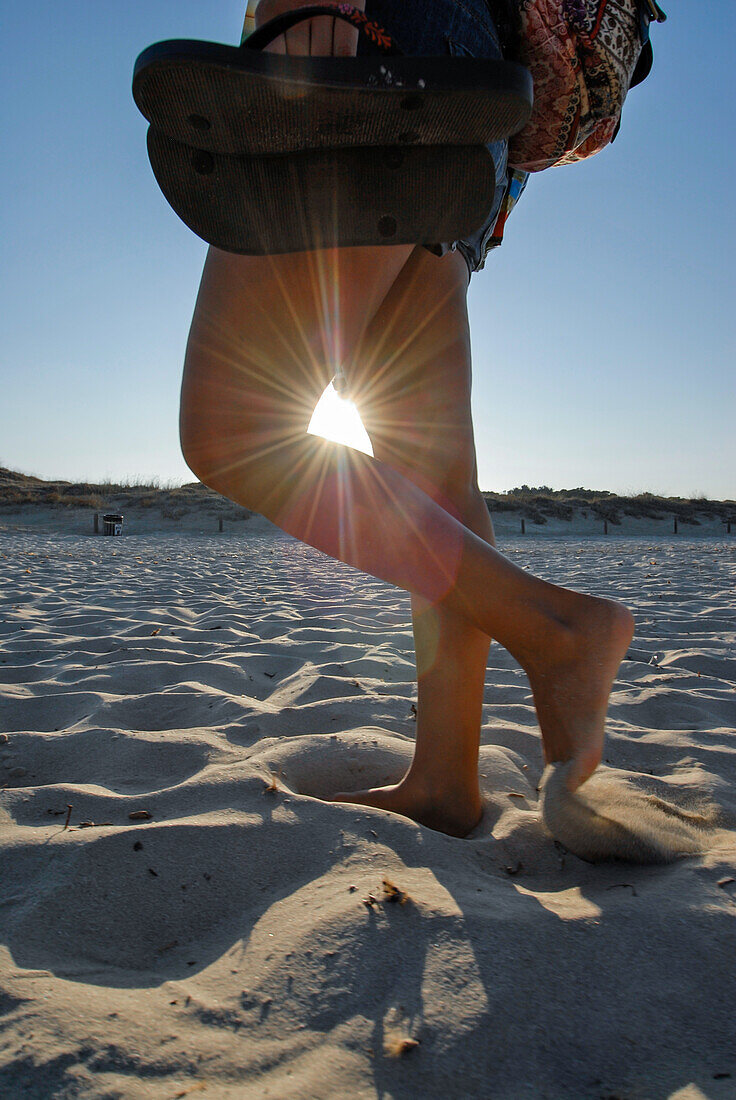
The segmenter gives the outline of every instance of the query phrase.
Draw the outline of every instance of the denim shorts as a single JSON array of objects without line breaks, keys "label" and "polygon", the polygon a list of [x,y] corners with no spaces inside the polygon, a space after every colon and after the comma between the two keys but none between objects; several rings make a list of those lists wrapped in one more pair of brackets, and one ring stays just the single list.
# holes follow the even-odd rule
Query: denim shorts
[{"label": "denim shorts", "polygon": [[[366,15],[374,19],[392,35],[404,53],[417,56],[465,55],[480,58],[502,58],[502,53],[497,32],[486,0],[366,0]],[[471,274],[483,267],[498,214],[509,184],[507,164],[508,144],[505,140],[488,144],[496,166],[496,191],[488,196],[488,213],[483,225],[470,236],[462,240],[444,243],[429,250],[442,256],[457,249],[465,259]],[[361,37],[357,53],[362,54],[366,48]]]}]

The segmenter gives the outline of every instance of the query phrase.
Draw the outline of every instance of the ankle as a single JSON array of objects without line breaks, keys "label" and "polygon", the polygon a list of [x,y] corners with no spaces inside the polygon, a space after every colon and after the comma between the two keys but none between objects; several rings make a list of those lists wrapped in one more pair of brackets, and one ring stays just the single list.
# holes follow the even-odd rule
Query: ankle
[{"label": "ankle", "polygon": [[481,802],[477,766],[472,770],[459,772],[456,764],[442,768],[437,767],[434,762],[429,767],[415,761],[402,782],[402,786],[411,791],[414,797],[420,799],[429,806],[456,807],[472,812],[481,808]]}]

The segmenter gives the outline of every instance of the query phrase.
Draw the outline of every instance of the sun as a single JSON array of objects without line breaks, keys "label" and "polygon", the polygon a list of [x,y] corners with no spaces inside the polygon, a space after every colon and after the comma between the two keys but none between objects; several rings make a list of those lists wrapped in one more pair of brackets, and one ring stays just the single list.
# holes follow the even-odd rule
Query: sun
[{"label": "sun", "polygon": [[316,406],[308,428],[308,433],[345,445],[373,456],[373,451],[369,437],[363,425],[356,407],[352,401],[344,399],[337,393],[331,381]]}]

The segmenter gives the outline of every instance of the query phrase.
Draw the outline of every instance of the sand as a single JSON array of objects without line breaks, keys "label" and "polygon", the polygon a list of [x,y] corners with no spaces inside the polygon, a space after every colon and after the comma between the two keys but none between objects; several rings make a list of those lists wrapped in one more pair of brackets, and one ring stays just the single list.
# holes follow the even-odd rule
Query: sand
[{"label": "sand", "polygon": [[550,837],[540,815],[541,750],[528,683],[513,659],[494,645],[488,667],[481,756],[485,817],[469,839],[452,839],[385,812],[321,802],[320,794],[398,779],[412,755],[415,688],[408,596],[298,545],[256,520],[219,535],[183,531],[94,538],[59,530],[0,527],[0,977],[0,1096],[4,1098],[370,1098],[531,1098],[732,1098],[736,1093],[736,658],[735,538],[504,538],[502,548],[518,563],[549,579],[625,600],[637,616],[637,633],[614,690],[605,765],[595,780],[651,804],[669,804],[693,826],[698,844],[688,857],[647,865],[584,862]]}]

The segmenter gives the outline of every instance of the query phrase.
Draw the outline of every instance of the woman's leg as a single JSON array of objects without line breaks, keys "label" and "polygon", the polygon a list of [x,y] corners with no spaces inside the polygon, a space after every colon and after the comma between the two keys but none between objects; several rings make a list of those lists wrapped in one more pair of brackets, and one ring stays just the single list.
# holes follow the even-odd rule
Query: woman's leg
[{"label": "woman's leg", "polygon": [[[418,325],[409,304],[417,298],[416,273],[424,268],[417,253],[405,266],[346,369],[350,388],[372,441],[375,456],[405,475],[489,545],[496,544],[488,509],[478,487],[470,397],[471,385],[470,340],[467,312],[460,300],[430,319],[425,329]],[[482,813],[477,766],[485,677],[490,638],[462,616],[413,595],[412,608],[418,683],[416,746],[411,767],[402,781],[394,786],[335,795],[335,801],[353,801],[386,808],[453,835],[464,835],[476,825]]]},{"label": "woman's leg", "polygon": [[[559,588],[518,569],[416,484],[384,462],[305,433],[314,404],[338,362],[356,350],[369,323],[406,259],[398,249],[347,249],[265,258],[231,256],[210,250],[189,341],[182,395],[182,442],[186,460],[201,479],[225,495],[266,515],[283,529],[332,556],[422,597],[438,613],[450,612],[468,620],[480,633],[497,638],[526,669],[533,690],[548,760],[575,759],[570,785],[577,785],[592,772],[601,758],[607,698],[633,629],[631,615],[620,605]],[[440,260],[416,249],[414,292],[405,302],[407,332],[413,324],[423,335],[422,346],[435,345],[438,356],[449,344],[447,316],[464,314],[467,272],[463,259],[454,253]],[[397,425],[384,433],[385,454],[403,428]]]}]

